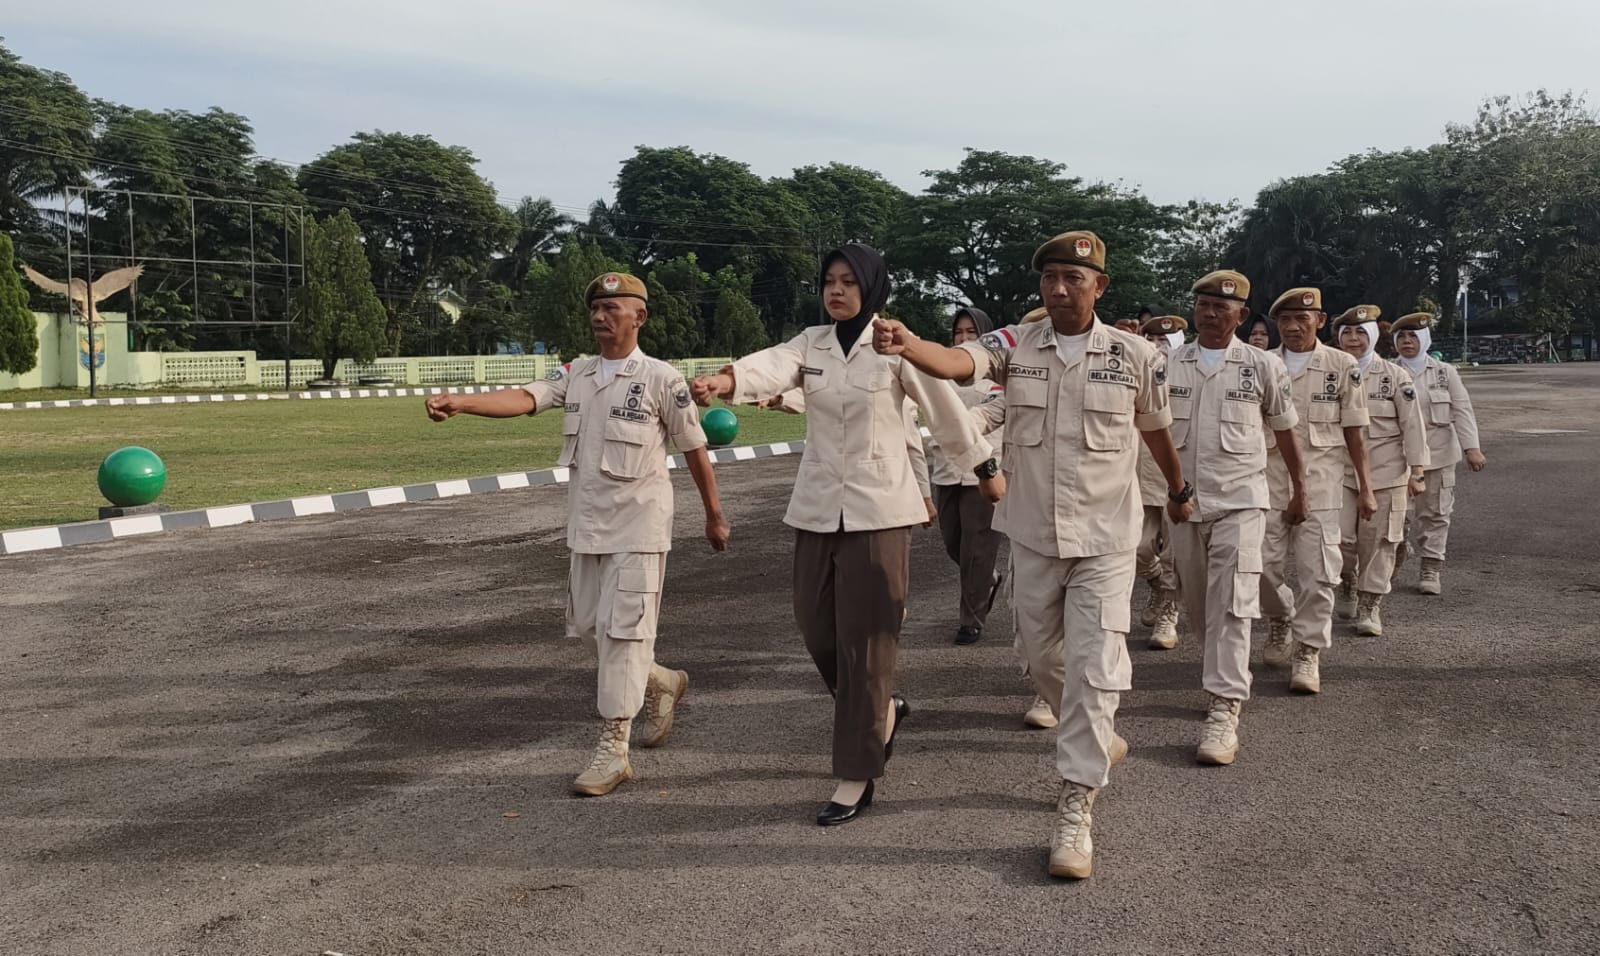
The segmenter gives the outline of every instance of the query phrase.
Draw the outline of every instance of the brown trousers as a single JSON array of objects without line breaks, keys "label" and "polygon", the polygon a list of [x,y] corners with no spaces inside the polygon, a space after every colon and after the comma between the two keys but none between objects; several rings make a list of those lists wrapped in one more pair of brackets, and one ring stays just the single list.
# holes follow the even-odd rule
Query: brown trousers
[{"label": "brown trousers", "polygon": [[798,531],[794,555],[794,614],[808,650],[834,699],[833,776],[845,780],[870,780],[882,776],[888,711],[894,682],[898,638],[908,595],[911,527],[873,531],[824,533]]},{"label": "brown trousers", "polygon": [[960,626],[983,627],[991,608],[991,597],[999,580],[996,570],[998,551],[1005,536],[991,528],[995,506],[985,498],[976,486],[934,485],[933,490],[942,539],[949,557],[958,564],[960,573]]}]

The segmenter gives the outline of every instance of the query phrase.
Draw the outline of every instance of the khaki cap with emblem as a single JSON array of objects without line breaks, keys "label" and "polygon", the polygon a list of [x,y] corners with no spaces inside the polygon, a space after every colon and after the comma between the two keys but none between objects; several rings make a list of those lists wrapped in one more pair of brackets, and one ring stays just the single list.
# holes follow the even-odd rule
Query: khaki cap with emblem
[{"label": "khaki cap with emblem", "polygon": [[1169,334],[1186,330],[1188,326],[1187,321],[1180,316],[1172,315],[1153,317],[1144,322],[1140,330],[1141,334]]},{"label": "khaki cap with emblem", "polygon": [[646,285],[639,279],[626,273],[608,272],[596,278],[588,285],[585,295],[586,304],[601,298],[615,298],[630,297],[648,301]]},{"label": "khaki cap with emblem", "polygon": [[1347,310],[1334,320],[1333,327],[1352,326],[1370,322],[1376,323],[1382,311],[1380,307],[1373,305],[1357,305]]},{"label": "khaki cap with emblem", "polygon": [[1250,289],[1249,280],[1241,273],[1231,270],[1220,270],[1208,274],[1194,283],[1190,292],[1243,302],[1248,300]]},{"label": "khaki cap with emblem", "polygon": [[1084,230],[1061,233],[1037,248],[1032,258],[1032,267],[1035,272],[1042,272],[1046,263],[1052,262],[1084,266],[1105,273],[1106,248],[1103,242],[1095,233]]},{"label": "khaki cap with emblem", "polygon": [[1427,312],[1417,312],[1408,314],[1394,321],[1390,326],[1390,332],[1409,331],[1415,331],[1432,327],[1434,316]]},{"label": "khaki cap with emblem", "polygon": [[1313,287],[1297,287],[1286,291],[1275,300],[1268,311],[1269,316],[1281,311],[1323,311],[1321,290]]}]

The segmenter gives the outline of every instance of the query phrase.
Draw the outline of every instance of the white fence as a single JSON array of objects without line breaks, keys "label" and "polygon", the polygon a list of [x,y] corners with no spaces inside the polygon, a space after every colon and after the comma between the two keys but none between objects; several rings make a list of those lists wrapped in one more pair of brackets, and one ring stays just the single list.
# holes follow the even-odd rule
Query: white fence
[{"label": "white fence", "polygon": [[[364,378],[386,378],[401,386],[472,384],[517,384],[542,379],[561,358],[551,355],[489,356],[391,357],[360,364],[341,359],[333,376],[348,385],[356,385]],[[323,377],[322,362],[303,358],[292,361],[287,382],[283,360],[258,360],[254,352],[159,353],[159,380],[127,384],[149,386],[166,385],[190,388],[209,387],[256,387],[278,389],[302,388],[309,381]],[[696,358],[671,361],[672,365],[687,377],[715,372],[730,361],[725,358]]]}]

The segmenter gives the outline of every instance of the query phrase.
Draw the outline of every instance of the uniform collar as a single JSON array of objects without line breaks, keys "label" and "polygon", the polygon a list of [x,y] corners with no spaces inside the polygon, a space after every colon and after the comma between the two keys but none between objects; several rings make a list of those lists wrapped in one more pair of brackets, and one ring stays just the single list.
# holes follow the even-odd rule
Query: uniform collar
[{"label": "uniform collar", "polygon": [[[635,349],[627,356],[615,374],[619,376],[631,376],[637,371],[645,357],[641,347],[636,345]],[[594,361],[584,373],[586,375],[597,375],[604,357],[596,354]]]},{"label": "uniform collar", "polygon": [[[838,347],[838,339],[831,319],[829,324],[813,326],[814,334],[813,347],[824,350],[837,351]],[[871,344],[873,329],[873,324],[869,321],[852,347],[849,356],[844,357],[845,362],[862,350],[873,351]],[[873,315],[874,320],[879,316]]]},{"label": "uniform collar", "polygon": [[[1198,363],[1202,347],[1197,339],[1169,356],[1169,362],[1174,360],[1192,363]],[[1247,361],[1244,346],[1237,344],[1231,344],[1224,351],[1224,363],[1242,363]]]},{"label": "uniform collar", "polygon": [[[1030,344],[1043,349],[1055,349],[1057,333],[1047,317],[1024,327],[1024,334],[1033,336]],[[1089,330],[1086,351],[1093,353],[1106,352],[1110,342],[1110,327],[1103,323],[1096,314]]]}]

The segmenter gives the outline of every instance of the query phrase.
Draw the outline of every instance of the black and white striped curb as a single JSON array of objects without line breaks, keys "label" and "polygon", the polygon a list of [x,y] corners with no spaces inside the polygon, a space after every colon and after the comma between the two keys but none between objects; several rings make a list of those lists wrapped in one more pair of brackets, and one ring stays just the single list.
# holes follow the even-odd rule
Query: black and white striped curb
[{"label": "black and white striped curb", "polygon": [[108,406],[138,406],[195,404],[252,401],[370,398],[423,396],[446,393],[459,394],[481,394],[517,386],[513,385],[485,385],[391,389],[353,388],[291,392],[240,392],[208,394],[116,397],[100,399],[48,400],[0,403],[0,411]]},{"label": "black and white striped curb", "polygon": [[[295,498],[275,501],[136,516],[0,532],[0,556],[112,541],[135,536],[199,528],[216,528],[256,522],[266,522],[444,498],[567,483],[570,471],[565,467]],[[802,452],[804,441],[710,449],[711,461],[718,464],[781,456]],[[685,467],[682,454],[668,457],[669,469]]]}]

